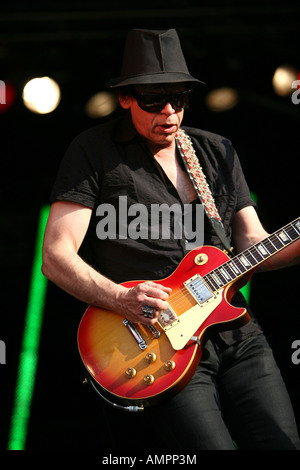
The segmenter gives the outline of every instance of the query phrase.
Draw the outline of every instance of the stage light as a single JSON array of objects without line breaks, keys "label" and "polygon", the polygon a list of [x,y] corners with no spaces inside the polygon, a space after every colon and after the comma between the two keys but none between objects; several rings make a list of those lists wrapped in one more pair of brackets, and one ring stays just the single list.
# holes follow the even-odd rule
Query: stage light
[{"label": "stage light", "polygon": [[92,96],[88,101],[85,108],[85,111],[88,116],[92,118],[99,118],[104,117],[112,113],[116,109],[117,103],[117,99],[115,95],[111,93],[107,92],[99,92]]},{"label": "stage light", "polygon": [[291,95],[293,91],[292,84],[296,79],[297,81],[298,75],[297,70],[293,67],[288,65],[284,65],[277,68],[273,76],[272,82],[273,88],[276,94],[280,96],[287,96]]},{"label": "stage light", "polygon": [[47,114],[53,112],[57,107],[60,101],[61,95],[60,89],[58,84],[52,79],[48,77],[41,77],[30,80],[25,86],[23,92],[23,100],[24,104],[29,110],[38,114]]},{"label": "stage light", "polygon": [[236,106],[239,100],[238,93],[233,89],[229,87],[222,87],[211,91],[205,98],[206,104],[209,109],[214,112],[222,112],[227,111],[231,109]]}]

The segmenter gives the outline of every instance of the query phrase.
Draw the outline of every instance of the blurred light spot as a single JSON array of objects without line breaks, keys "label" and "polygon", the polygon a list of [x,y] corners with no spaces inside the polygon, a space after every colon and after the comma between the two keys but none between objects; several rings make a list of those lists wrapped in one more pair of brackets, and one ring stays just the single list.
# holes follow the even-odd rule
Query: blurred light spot
[{"label": "blurred light spot", "polygon": [[238,93],[234,89],[227,87],[222,87],[212,91],[207,95],[205,99],[207,107],[212,111],[217,112],[223,112],[231,109],[236,106],[239,100]]},{"label": "blurred light spot", "polygon": [[45,114],[50,113],[56,109],[60,101],[61,95],[60,89],[58,84],[52,79],[48,77],[42,77],[38,78],[35,78],[29,81],[25,86],[23,92],[23,101],[25,106],[31,111],[40,114]]},{"label": "blurred light spot", "polygon": [[106,116],[112,113],[116,109],[117,103],[117,99],[115,95],[111,93],[107,92],[99,92],[92,96],[87,102],[85,110],[87,115],[92,118],[97,118]]},{"label": "blurred light spot", "polygon": [[273,88],[276,94],[280,96],[290,96],[293,91],[292,86],[293,82],[297,79],[298,74],[296,69],[291,66],[281,66],[277,68],[273,76],[272,82]]}]

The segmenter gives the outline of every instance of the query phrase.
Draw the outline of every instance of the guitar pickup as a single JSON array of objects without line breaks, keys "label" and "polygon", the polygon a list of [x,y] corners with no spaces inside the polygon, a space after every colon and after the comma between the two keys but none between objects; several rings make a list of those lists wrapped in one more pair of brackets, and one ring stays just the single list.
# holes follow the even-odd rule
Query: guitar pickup
[{"label": "guitar pickup", "polygon": [[184,282],[185,287],[187,288],[190,293],[200,305],[210,300],[213,296],[212,292],[209,289],[203,281],[200,275],[196,273],[196,275],[188,280],[189,281]]}]

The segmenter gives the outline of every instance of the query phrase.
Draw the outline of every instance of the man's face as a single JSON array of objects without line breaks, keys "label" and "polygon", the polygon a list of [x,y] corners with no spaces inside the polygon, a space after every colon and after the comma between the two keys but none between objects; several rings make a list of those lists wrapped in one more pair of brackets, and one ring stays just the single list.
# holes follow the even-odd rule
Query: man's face
[{"label": "man's face", "polygon": [[[174,95],[177,93],[183,92],[188,89],[185,84],[180,84],[174,84],[150,86],[136,86],[136,97],[131,96],[124,99],[120,98],[120,104],[126,109],[130,109],[133,123],[138,133],[146,139],[150,147],[156,149],[168,147],[173,144],[175,135],[180,126],[183,119],[184,111],[183,109],[176,110],[169,102],[164,103],[162,109],[154,112],[149,112],[142,109],[138,104],[139,98],[145,94],[152,100],[152,94],[160,97],[166,95]],[[153,101],[155,102],[155,96]],[[145,109],[151,109],[150,107]]]}]

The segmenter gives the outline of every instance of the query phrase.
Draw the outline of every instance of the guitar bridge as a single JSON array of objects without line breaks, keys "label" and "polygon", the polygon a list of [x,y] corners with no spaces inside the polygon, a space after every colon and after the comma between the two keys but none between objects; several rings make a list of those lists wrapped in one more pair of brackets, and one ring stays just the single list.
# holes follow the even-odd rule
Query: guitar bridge
[{"label": "guitar bridge", "polygon": [[123,323],[128,329],[136,341],[139,347],[143,350],[147,348],[147,345],[145,341],[137,330],[134,326],[129,320],[125,319],[124,318]]},{"label": "guitar bridge", "polygon": [[147,325],[148,330],[152,333],[155,338],[159,338],[161,334],[160,332],[154,325],[150,324],[151,325]]},{"label": "guitar bridge", "polygon": [[171,324],[176,320],[177,320],[177,316],[173,309],[172,310],[170,306],[166,309],[161,311],[160,312],[158,316],[158,322],[163,329],[164,329]]}]

